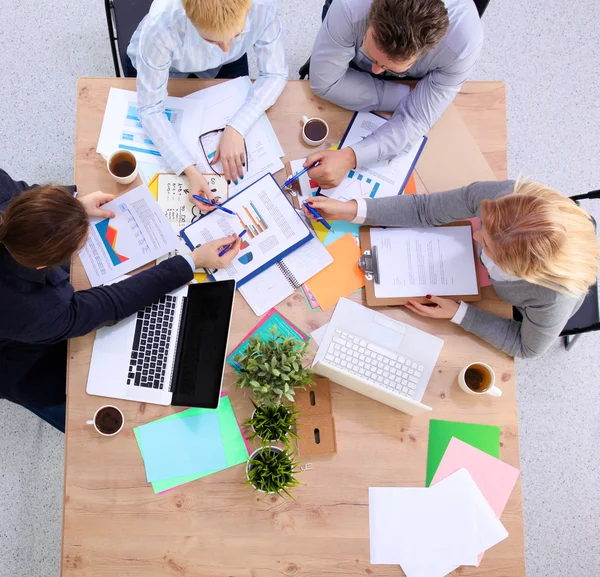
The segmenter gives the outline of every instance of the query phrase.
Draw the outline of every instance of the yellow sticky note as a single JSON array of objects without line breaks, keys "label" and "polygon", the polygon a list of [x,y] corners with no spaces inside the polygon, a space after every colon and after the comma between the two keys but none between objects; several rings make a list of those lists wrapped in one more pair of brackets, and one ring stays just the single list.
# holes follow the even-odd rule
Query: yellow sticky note
[{"label": "yellow sticky note", "polygon": [[348,296],[365,285],[364,273],[359,268],[358,263],[361,253],[360,249],[352,235],[348,233],[326,247],[335,261],[305,283],[323,311],[338,303],[339,298]]},{"label": "yellow sticky note", "polygon": [[325,238],[329,232],[322,223],[314,221],[311,223],[319,240],[323,243]]}]

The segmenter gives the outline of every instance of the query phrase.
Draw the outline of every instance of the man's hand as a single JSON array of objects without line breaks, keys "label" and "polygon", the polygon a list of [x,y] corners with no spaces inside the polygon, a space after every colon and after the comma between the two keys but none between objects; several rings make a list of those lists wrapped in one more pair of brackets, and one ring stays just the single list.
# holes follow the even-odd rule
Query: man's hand
[{"label": "man's hand", "polygon": [[220,140],[215,156],[211,164],[213,165],[220,160],[222,164],[225,177],[230,185],[232,180],[237,186],[239,178],[243,179],[245,163],[246,163],[244,140],[243,136],[232,127],[227,125]]},{"label": "man's hand", "polygon": [[[358,209],[356,200],[344,202],[322,196],[315,196],[306,201],[307,203],[318,212],[325,220],[341,220],[350,222],[356,218]],[[303,206],[304,214],[311,220],[315,221],[317,220],[307,208]]]},{"label": "man's hand", "polygon": [[324,189],[332,188],[339,185],[343,179],[351,169],[356,168],[356,156],[351,146],[337,151],[333,151],[325,150],[317,152],[308,156],[303,166],[306,167],[316,162],[319,162],[318,166],[308,171],[309,177],[314,180]]},{"label": "man's hand", "polygon": [[90,217],[114,218],[116,214],[112,211],[99,208],[103,205],[114,199],[114,195],[108,194],[101,191],[97,191],[83,196],[79,196],[78,199],[84,207],[87,215]]},{"label": "man's hand", "polygon": [[452,319],[456,313],[460,305],[455,301],[446,298],[442,298],[435,296],[427,295],[426,298],[436,306],[427,306],[415,301],[409,300],[405,305],[406,308],[421,316],[438,319]]},{"label": "man's hand", "polygon": [[[236,257],[240,250],[241,240],[237,235],[234,234],[227,237],[209,242],[198,247],[190,254],[197,268],[218,269],[227,268],[233,259]],[[223,256],[219,257],[219,253],[229,244],[233,245]]]},{"label": "man's hand", "polygon": [[198,207],[201,211],[205,212],[214,210],[217,207],[212,207],[193,198],[194,194],[212,201],[214,194],[210,191],[210,187],[206,179],[198,170],[194,165],[189,165],[184,171],[189,180],[190,187],[189,190],[189,198],[190,202]]}]

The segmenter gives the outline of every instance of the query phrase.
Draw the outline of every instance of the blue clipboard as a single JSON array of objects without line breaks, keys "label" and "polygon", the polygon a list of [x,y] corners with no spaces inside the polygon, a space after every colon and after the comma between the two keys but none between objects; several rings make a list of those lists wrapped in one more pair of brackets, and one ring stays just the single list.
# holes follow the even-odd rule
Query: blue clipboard
[{"label": "blue clipboard", "polygon": [[[298,215],[294,209],[295,214],[298,219],[306,229],[307,235],[292,246],[286,249],[273,258],[256,269],[241,279],[235,281],[238,288],[267,269],[279,262],[291,253],[312,239],[313,235],[310,229],[304,220]],[[271,173],[268,173],[232,197],[223,202],[222,205],[224,206],[234,198],[241,196],[253,186],[265,178],[271,178],[288,203],[293,206]],[[181,237],[185,242],[188,247],[192,250],[196,248],[188,237],[186,231],[208,216],[207,214],[184,228],[179,233]],[[215,280],[214,275],[208,274],[209,278],[213,281]]]},{"label": "blue clipboard", "polygon": [[[402,194],[412,174],[428,139],[427,135],[422,137],[421,144],[413,162],[403,182],[398,191],[398,195]],[[341,150],[352,126],[355,121],[359,111],[354,113],[354,114],[339,144],[338,150]],[[374,112],[368,112],[380,118],[384,118],[386,121],[390,120],[385,117]],[[316,193],[317,195],[321,195],[321,187],[319,187]]]}]

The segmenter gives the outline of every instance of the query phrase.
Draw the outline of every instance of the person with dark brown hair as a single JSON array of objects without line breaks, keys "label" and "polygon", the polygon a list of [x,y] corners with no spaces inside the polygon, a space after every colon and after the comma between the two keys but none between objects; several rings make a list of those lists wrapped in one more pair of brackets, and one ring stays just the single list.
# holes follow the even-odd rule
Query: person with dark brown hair
[{"label": "person with dark brown hair", "polygon": [[[31,186],[14,180],[0,169],[0,397],[25,406],[64,432],[64,409],[66,382],[67,340],[90,333],[101,326],[125,318],[192,280],[195,268],[225,268],[239,251],[240,240],[234,236],[204,244],[185,257],[176,256],[118,283],[76,292],[69,280],[69,263],[72,256],[85,244],[89,231],[89,217],[114,217],[113,213],[101,207],[115,197],[98,191],[76,199],[74,187],[46,186]],[[231,243],[235,244],[224,256],[219,257],[220,248]]]},{"label": "person with dark brown hair", "polygon": [[[310,65],[310,85],[315,94],[345,108],[360,111],[393,111],[393,117],[361,142],[337,151],[320,151],[308,156],[305,166],[319,162],[308,174],[325,189],[337,186],[351,169],[361,166],[370,166],[409,150],[436,122],[467,80],[479,57],[483,39],[481,23],[473,0],[332,0],[315,42]],[[405,87],[394,81],[404,78],[420,79],[408,96]]]}]

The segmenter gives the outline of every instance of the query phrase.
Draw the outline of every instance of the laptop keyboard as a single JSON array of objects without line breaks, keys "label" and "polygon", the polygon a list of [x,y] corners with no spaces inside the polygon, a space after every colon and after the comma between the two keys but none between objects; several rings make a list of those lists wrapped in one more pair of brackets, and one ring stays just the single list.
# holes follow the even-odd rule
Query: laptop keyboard
[{"label": "laptop keyboard", "polygon": [[165,379],[166,367],[175,310],[176,299],[172,296],[167,295],[158,301],[138,312],[127,381],[128,385],[138,386],[157,389],[162,389]]},{"label": "laptop keyboard", "polygon": [[415,393],[424,368],[422,365],[403,356],[399,355],[340,329],[336,329],[335,334],[331,341],[324,360],[333,366],[349,373],[369,383],[409,398],[414,398]]}]

